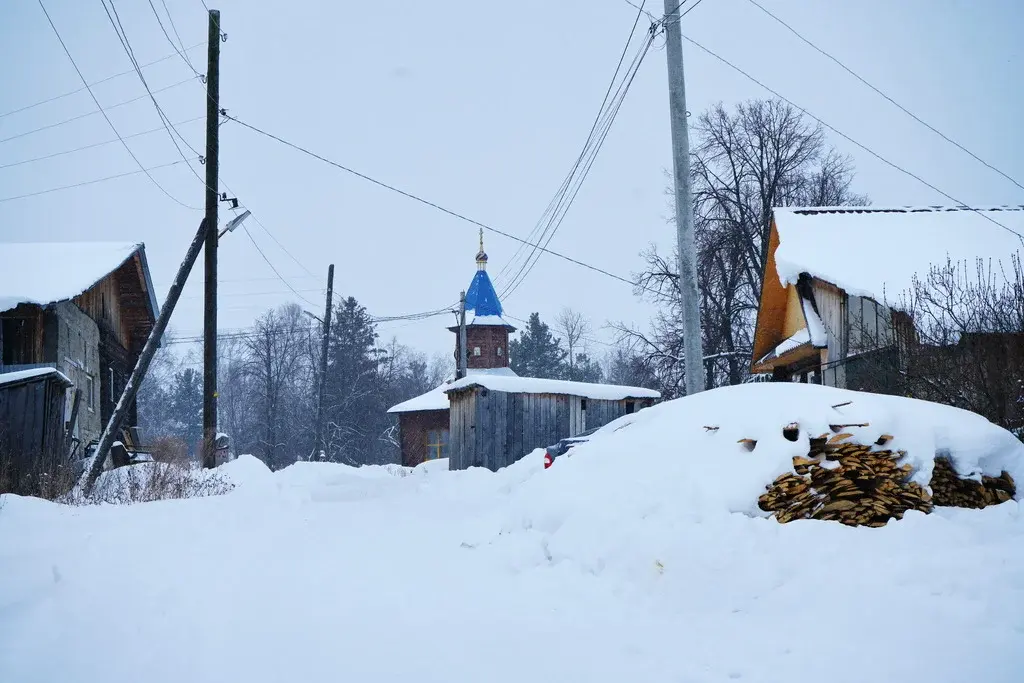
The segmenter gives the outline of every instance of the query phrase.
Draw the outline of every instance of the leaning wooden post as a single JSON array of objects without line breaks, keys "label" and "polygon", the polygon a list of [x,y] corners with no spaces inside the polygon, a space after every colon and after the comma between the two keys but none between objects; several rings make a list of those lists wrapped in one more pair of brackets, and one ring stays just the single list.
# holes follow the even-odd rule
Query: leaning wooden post
[{"label": "leaning wooden post", "polygon": [[209,225],[204,217],[196,234],[168,292],[166,299],[132,373],[101,436],[93,461],[88,471],[83,489],[87,496],[90,492],[101,471],[109,451],[147,372],[188,276],[204,243],[208,229],[216,229],[216,225]]}]

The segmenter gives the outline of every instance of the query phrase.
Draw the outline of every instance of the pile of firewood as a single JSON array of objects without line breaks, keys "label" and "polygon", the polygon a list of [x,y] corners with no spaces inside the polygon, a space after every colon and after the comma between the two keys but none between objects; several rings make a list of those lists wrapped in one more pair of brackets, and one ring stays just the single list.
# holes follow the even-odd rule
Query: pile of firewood
[{"label": "pile of firewood", "polygon": [[892,437],[884,434],[873,446],[849,442],[850,434],[842,433],[833,436],[827,434],[811,439],[808,457],[793,457],[793,471],[775,479],[758,501],[760,509],[773,514],[780,523],[801,519],[830,520],[853,526],[882,527],[891,519],[901,519],[908,509],[929,513],[934,505],[978,508],[1011,500],[1015,493],[1014,481],[1005,471],[1000,477],[983,477],[982,482],[960,479],[947,458],[937,458],[931,483],[932,494],[910,479],[912,466],[900,463],[906,452],[883,449]]},{"label": "pile of firewood", "polygon": [[807,457],[793,458],[794,472],[779,476],[759,499],[759,508],[773,513],[778,521],[783,523],[798,519],[831,520],[854,526],[861,525],[875,527],[883,526],[892,518],[900,519],[907,510],[931,511],[931,497],[921,486],[909,480],[912,466],[898,464],[904,453],[878,449],[846,441],[850,434],[839,434],[829,439],[824,435],[810,440],[810,451]]},{"label": "pile of firewood", "polygon": [[934,504],[940,506],[951,506],[967,508],[982,508],[1011,500],[1015,494],[1015,481],[1005,470],[999,477],[982,476],[981,482],[969,479],[961,479],[956,472],[950,460],[944,457],[936,457],[931,484]]}]

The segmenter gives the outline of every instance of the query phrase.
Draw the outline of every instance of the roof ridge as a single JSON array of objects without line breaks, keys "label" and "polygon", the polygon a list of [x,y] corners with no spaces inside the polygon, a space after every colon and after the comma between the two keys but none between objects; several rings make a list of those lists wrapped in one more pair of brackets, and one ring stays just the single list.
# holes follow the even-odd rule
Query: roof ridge
[{"label": "roof ridge", "polygon": [[935,213],[958,212],[1019,212],[1024,211],[1024,205],[970,206],[963,205],[955,206],[934,205],[920,206],[909,205],[900,207],[866,206],[785,207],[774,207],[772,212],[784,212],[802,215],[867,213]]}]

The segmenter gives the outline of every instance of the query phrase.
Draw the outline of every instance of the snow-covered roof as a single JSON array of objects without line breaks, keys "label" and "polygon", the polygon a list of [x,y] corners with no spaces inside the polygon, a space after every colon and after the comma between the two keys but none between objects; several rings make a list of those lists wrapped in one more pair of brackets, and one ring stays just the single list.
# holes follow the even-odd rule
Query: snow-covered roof
[{"label": "snow-covered roof", "polygon": [[467,322],[467,326],[493,326],[514,327],[509,323],[500,315],[475,315],[472,319]]},{"label": "snow-covered roof", "polygon": [[55,368],[49,367],[42,367],[4,373],[0,373],[0,386],[22,382],[27,380],[36,379],[49,375],[55,375],[70,387],[73,383],[64,375]]},{"label": "snow-covered roof", "polygon": [[[414,412],[434,410],[445,410],[449,408],[449,401],[445,392],[455,380],[454,376],[450,376],[439,386],[430,391],[391,407],[387,412],[394,413]],[[512,369],[507,367],[501,368],[475,369],[467,369],[468,377],[483,375],[510,377],[517,377]]]},{"label": "snow-covered roof", "polygon": [[141,257],[151,310],[155,319],[159,309],[150,277],[143,243],[92,242],[62,242],[58,243],[0,243],[0,257],[3,265],[0,269],[0,313],[24,303],[44,305],[70,299],[81,294],[118,268],[137,252]]},{"label": "snow-covered roof", "polygon": [[775,256],[777,272],[783,285],[795,284],[802,271],[842,288],[849,294],[868,297],[892,305],[910,288],[914,275],[924,277],[932,267],[945,265],[947,257],[955,262],[967,260],[971,268],[977,258],[1000,260],[1006,265],[1012,253],[1024,253],[1024,242],[1016,233],[1024,236],[1024,206],[979,209],[960,207],[920,207],[886,208],[862,207],[775,208],[774,215],[779,241]]},{"label": "snow-covered roof", "polygon": [[552,394],[574,395],[597,400],[619,400],[629,398],[660,398],[660,392],[645,388],[569,381],[512,376],[486,375],[470,375],[447,386],[444,391],[449,392],[474,386],[482,386],[490,390],[511,393]]}]

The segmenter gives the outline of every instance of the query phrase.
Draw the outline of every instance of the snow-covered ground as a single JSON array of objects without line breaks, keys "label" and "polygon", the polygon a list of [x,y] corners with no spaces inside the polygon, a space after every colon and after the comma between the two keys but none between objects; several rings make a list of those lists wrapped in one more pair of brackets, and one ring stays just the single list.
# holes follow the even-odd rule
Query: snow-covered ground
[{"label": "snow-covered ground", "polygon": [[[913,512],[879,530],[807,520],[780,525],[757,510],[756,498],[790,457],[840,414],[846,422],[870,422],[860,436],[890,432],[921,472],[936,449],[952,453],[962,471],[1007,468],[1020,475],[1024,446],[982,419],[942,406],[798,385],[759,384],[725,389],[657,406],[622,419],[544,471],[539,451],[501,472],[448,472],[443,461],[410,470],[301,463],[274,474],[245,456],[221,468],[237,487],[226,495],[125,506],[64,507],[33,499],[4,497],[0,511],[0,681],[73,683],[327,681],[441,682],[702,681],[1005,683],[1024,681],[1024,522],[1018,500],[982,510],[940,509],[930,515]],[[780,428],[796,420],[802,427],[798,442],[784,440]],[[758,439],[752,453],[737,445],[738,438]]]}]

